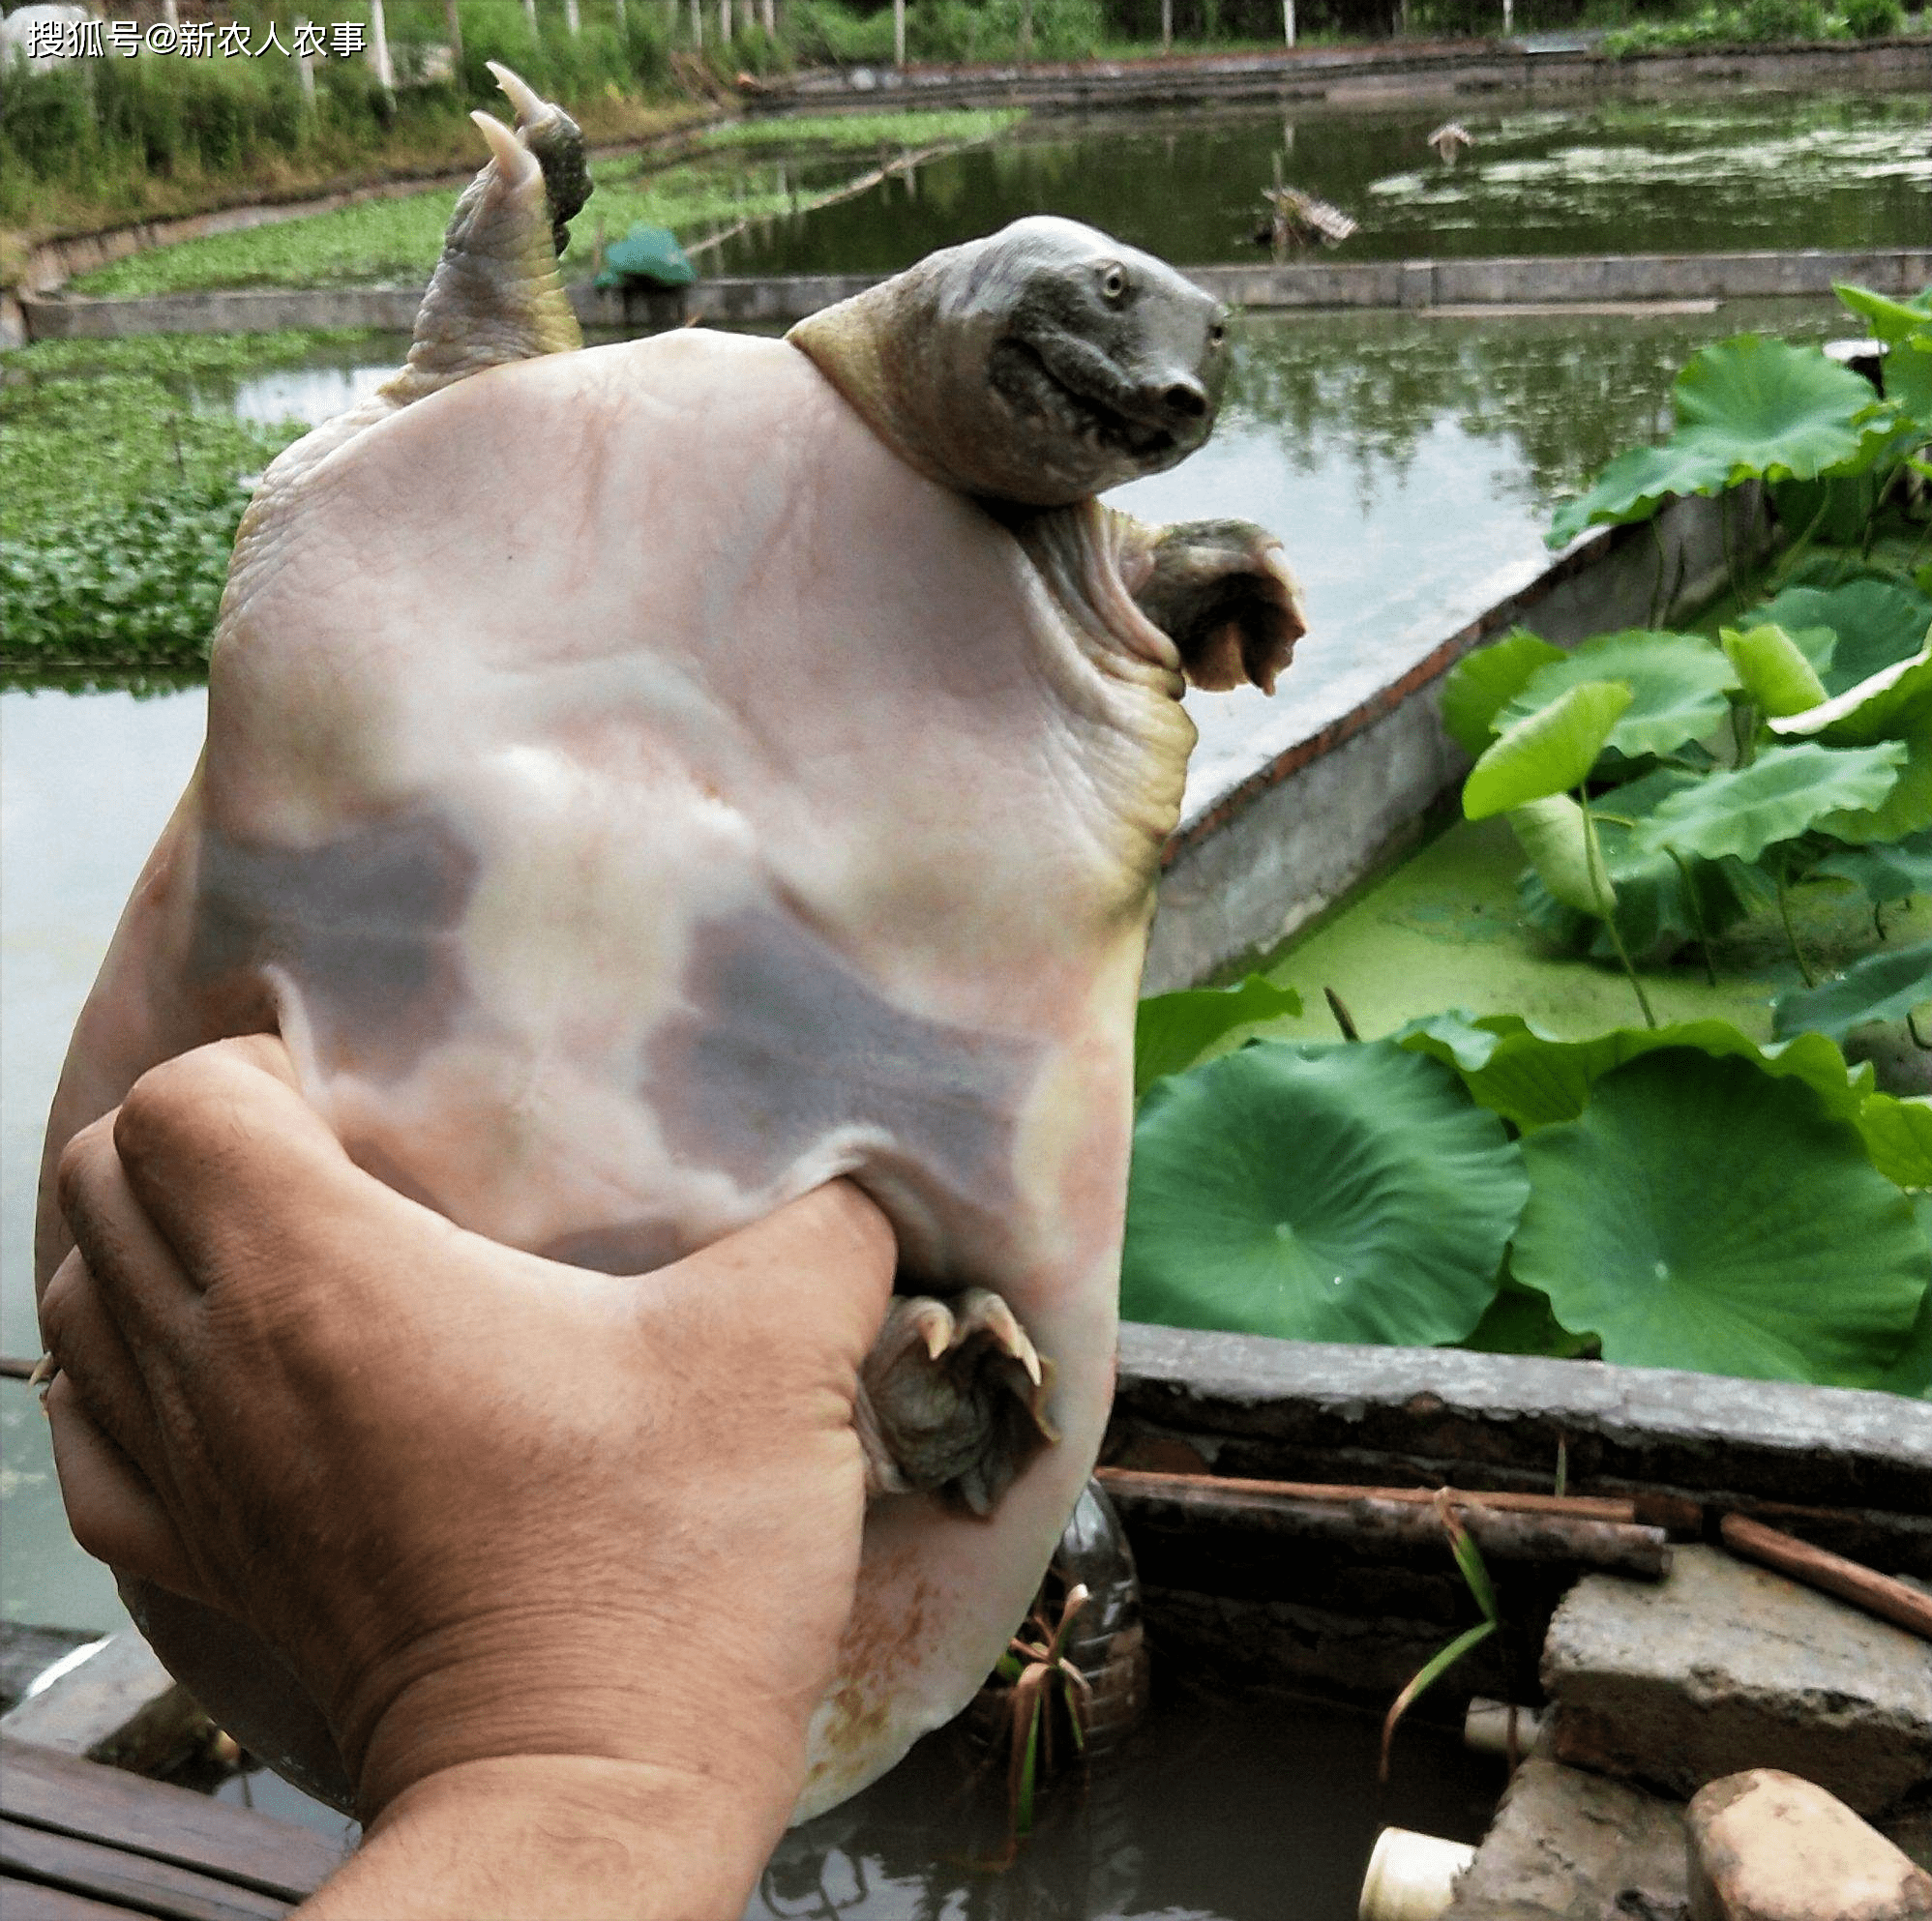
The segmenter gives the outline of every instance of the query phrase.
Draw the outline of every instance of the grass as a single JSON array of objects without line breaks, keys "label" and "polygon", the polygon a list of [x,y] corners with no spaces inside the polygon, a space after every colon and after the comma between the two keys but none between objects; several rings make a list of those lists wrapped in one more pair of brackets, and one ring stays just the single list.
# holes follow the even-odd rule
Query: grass
[{"label": "grass", "polygon": [[[777,144],[870,152],[881,145],[936,144],[991,137],[1024,116],[1010,111],[822,116],[781,124],[736,123],[705,131],[703,153],[644,174],[633,155],[594,161],[595,195],[578,224],[563,269],[570,280],[589,277],[596,223],[614,239],[639,222],[669,227],[690,241],[708,229],[787,211],[800,186],[796,169],[758,150]],[[77,293],[115,298],[253,286],[305,287],[424,282],[433,269],[459,189],[445,187],[151,250],[79,278],[73,284]]]},{"label": "grass", "polygon": [[239,484],[307,429],[293,419],[267,427],[188,407],[177,386],[199,379],[224,379],[300,362],[322,340],[339,342],[360,337],[288,332],[253,337],[152,337],[127,340],[41,342],[9,354],[0,411],[0,669],[31,673],[49,664],[195,668],[203,666],[246,491]]}]

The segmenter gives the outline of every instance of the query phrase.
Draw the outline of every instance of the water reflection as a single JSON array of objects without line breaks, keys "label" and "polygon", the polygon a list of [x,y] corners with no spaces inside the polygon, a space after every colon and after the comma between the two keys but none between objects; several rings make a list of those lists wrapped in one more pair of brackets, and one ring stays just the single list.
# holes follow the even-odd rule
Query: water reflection
[{"label": "water reflection", "polygon": [[772,1857],[747,1921],[1088,1921],[1088,1917],[1159,1917],[1164,1921],[1350,1921],[1376,1830],[1388,1822],[1471,1841],[1479,1838],[1501,1783],[1501,1768],[1471,1758],[1440,1729],[1406,1729],[1387,1796],[1375,1784],[1377,1727],[1367,1714],[1264,1696],[1240,1701],[1185,1692],[1160,1702],[1145,1728],[1087,1778],[1059,1777],[1043,1796],[1040,1827],[1003,1868],[995,1865],[1007,1849],[1001,1769],[956,1729],[930,1738],[861,1797],[788,1834]]},{"label": "water reflection", "polygon": [[1457,103],[1455,113],[1476,143],[1453,167],[1437,162],[1424,137],[1444,117],[1442,103],[1363,110],[1298,106],[1032,121],[990,147],[935,160],[857,199],[796,218],[776,217],[723,244],[707,267],[726,274],[898,269],[926,252],[1042,210],[1085,221],[1170,259],[1192,262],[1263,259],[1252,241],[1277,163],[1290,183],[1338,204],[1361,222],[1359,233],[1323,258],[1346,260],[1923,245],[1932,224],[1932,163],[1923,93],[1738,92],[1653,102],[1609,99],[1549,107],[1510,95]]},{"label": "water reflection", "polygon": [[[18,1355],[38,1353],[31,1271],[32,1218],[42,1134],[71,1030],[129,894],[199,753],[206,700],[199,688],[139,700],[125,693],[0,692],[0,1349]],[[45,1424],[33,1394],[16,1384],[0,1383],[1,1492],[6,1502],[6,1553],[0,1560],[0,1619],[108,1628],[123,1620],[107,1570],[82,1553],[68,1532],[54,1484]]]}]

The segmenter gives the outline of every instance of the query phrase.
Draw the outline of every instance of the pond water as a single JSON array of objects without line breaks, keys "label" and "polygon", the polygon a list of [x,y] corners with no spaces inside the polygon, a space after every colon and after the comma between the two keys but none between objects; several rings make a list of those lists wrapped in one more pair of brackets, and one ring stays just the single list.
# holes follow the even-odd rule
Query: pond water
[{"label": "pond water", "polygon": [[[1120,490],[1118,501],[1152,520],[1238,514],[1278,530],[1302,581],[1313,629],[1279,695],[1189,696],[1203,736],[1189,788],[1195,799],[1268,731],[1343,710],[1542,568],[1550,497],[1658,426],[1673,370],[1699,340],[1754,323],[1813,336],[1835,324],[1829,302],[1689,316],[1468,322],[1397,315],[1250,316],[1239,323],[1231,397],[1213,442],[1182,467]],[[135,876],[196,758],[204,703],[198,688],[139,700],[123,692],[76,695],[11,687],[0,693],[0,847],[4,993],[0,1000],[0,1349],[36,1352],[30,1277],[31,1217],[41,1133],[70,1029]],[[105,1574],[74,1548],[57,1506],[39,1412],[25,1388],[0,1381],[7,1551],[0,1564],[0,1611],[8,1618],[87,1627],[110,1624],[118,1612]],[[364,341],[298,368],[197,389],[197,404],[237,407],[264,418],[327,418],[401,357]]]},{"label": "pond water", "polygon": [[[1924,93],[1728,92],[1647,102],[1608,98],[1559,103],[1501,94],[1450,104],[1220,110],[1186,107],[1152,115],[1035,119],[987,147],[938,158],[858,197],[810,213],[762,220],[708,255],[706,272],[736,274],[896,270],[933,249],[987,232],[1025,213],[1046,211],[1080,219],[1170,259],[1194,263],[1265,258],[1252,239],[1263,215],[1262,192],[1276,178],[1338,204],[1360,229],[1323,260],[1920,246],[1932,235],[1932,150]],[[1425,135],[1453,117],[1475,141],[1453,166],[1438,161]]]}]

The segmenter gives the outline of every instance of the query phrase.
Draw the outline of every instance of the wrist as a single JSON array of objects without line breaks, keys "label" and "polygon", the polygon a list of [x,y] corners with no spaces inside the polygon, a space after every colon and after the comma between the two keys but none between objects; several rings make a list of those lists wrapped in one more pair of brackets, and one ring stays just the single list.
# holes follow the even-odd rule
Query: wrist
[{"label": "wrist", "polygon": [[577,1758],[637,1768],[669,1791],[673,1784],[788,1809],[803,1775],[807,1727],[816,1699],[777,1693],[763,1677],[735,1671],[726,1655],[684,1642],[684,1661],[655,1660],[639,1670],[619,1658],[618,1648],[666,1645],[669,1638],[636,1623],[626,1636],[580,1634],[562,1646],[514,1633],[490,1637],[493,1646],[469,1636],[461,1652],[420,1645],[412,1658],[391,1666],[337,1727],[357,1786],[357,1805],[367,1827],[417,1784],[477,1762]]},{"label": "wrist", "polygon": [[595,1921],[622,1915],[632,1921],[736,1921],[789,1815],[803,1769],[766,1769],[754,1781],[595,1755],[541,1754],[464,1761],[426,1775],[399,1791],[372,1820],[360,1852],[300,1912],[305,1921],[389,1921],[401,1911],[422,1920],[513,1913],[522,1921]]}]

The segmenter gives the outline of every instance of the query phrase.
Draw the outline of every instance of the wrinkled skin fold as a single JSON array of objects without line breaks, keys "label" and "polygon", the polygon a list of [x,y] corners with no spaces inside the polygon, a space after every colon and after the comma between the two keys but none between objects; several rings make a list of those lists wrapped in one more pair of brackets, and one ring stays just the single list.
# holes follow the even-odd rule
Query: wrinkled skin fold
[{"label": "wrinkled skin fold", "polygon": [[[1095,1455],[1109,1404],[1130,1119],[1132,1017],[1160,849],[1176,817],[1193,729],[1178,702],[1185,683],[1272,682],[1301,626],[1279,546],[1252,527],[1150,531],[1092,501],[1093,488],[1180,458],[1206,435],[1219,387],[1222,315],[1171,269],[1065,222],[1036,222],[939,257],[780,342],[693,331],[580,351],[554,270],[556,127],[507,81],[520,128],[485,127],[493,157],[461,206],[407,367],[377,399],[282,456],[243,522],[213,661],[206,754],[134,895],[76,1034],[49,1130],[49,1160],[153,1063],[225,1033],[278,1029],[298,1060],[305,1091],[364,1166],[482,1234],[611,1273],[659,1266],[841,1173],[856,1177],[894,1221],[907,1295],[865,1376],[880,1467],[842,1679],[818,1711],[803,1815],[849,1794],[966,1700],[1022,1615]],[[130,1583],[129,1602],[163,1657],[244,1744],[328,1799],[348,1793],[331,1732],[269,1651],[176,1597]],[[44,1192],[42,1274],[68,1244]],[[1000,489],[1022,468],[1047,501]]]}]

